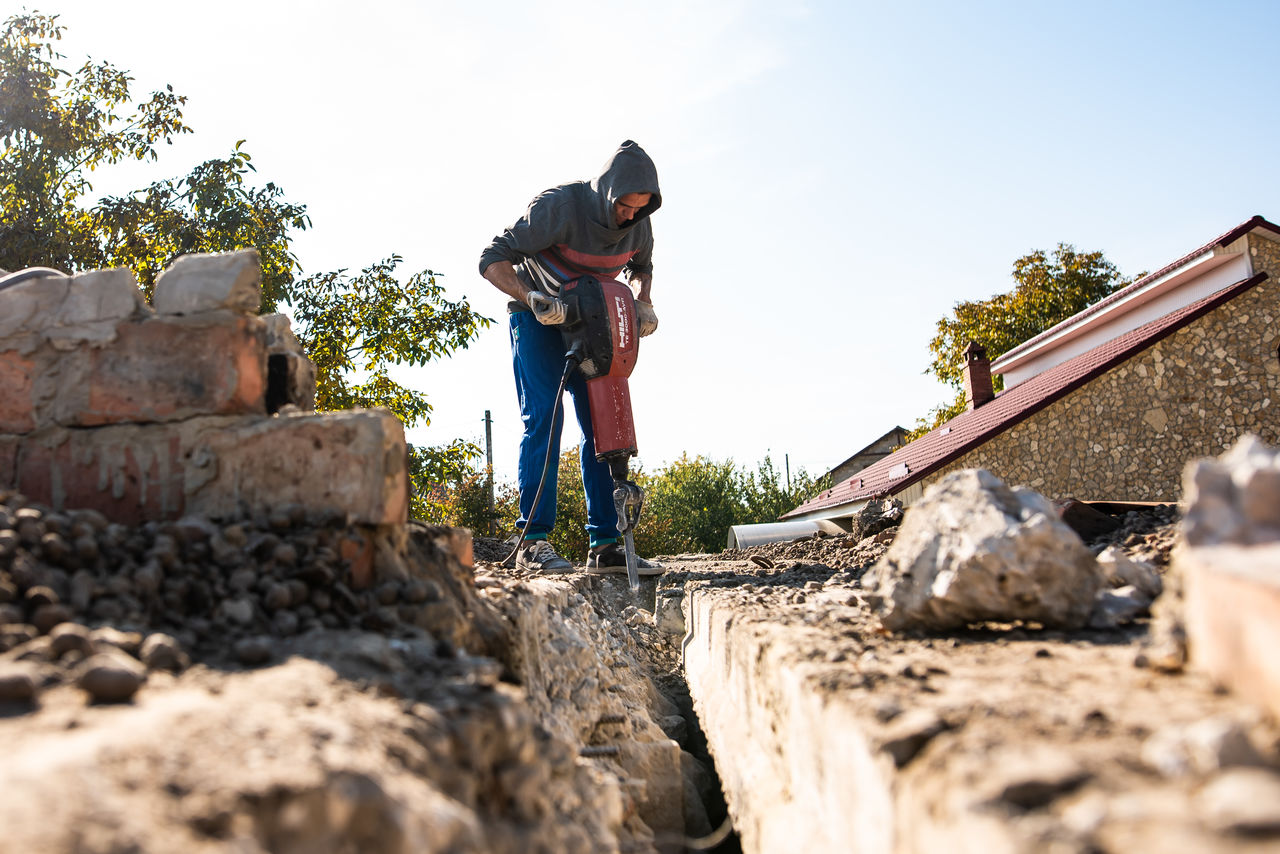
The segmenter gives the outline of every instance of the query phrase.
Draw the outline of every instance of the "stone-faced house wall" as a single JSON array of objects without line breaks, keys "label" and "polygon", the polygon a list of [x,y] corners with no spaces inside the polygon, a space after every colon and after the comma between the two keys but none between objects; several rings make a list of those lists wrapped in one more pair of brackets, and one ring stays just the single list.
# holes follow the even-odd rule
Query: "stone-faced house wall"
[{"label": "stone-faced house wall", "polygon": [[1248,242],[1255,273],[1267,271],[1268,279],[1134,356],[928,477],[925,486],[958,469],[984,467],[1011,484],[1027,485],[1050,497],[1072,496],[1085,500],[1175,501],[1181,493],[1181,473],[1187,459],[1220,454],[1244,433],[1253,432],[1272,445],[1280,440],[1280,243],[1252,234]]}]

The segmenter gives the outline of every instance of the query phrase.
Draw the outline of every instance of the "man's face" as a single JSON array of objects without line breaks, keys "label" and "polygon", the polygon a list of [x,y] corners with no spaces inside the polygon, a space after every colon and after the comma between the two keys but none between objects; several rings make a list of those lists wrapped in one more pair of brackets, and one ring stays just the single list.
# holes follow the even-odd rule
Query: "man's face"
[{"label": "man's face", "polygon": [[651,198],[651,193],[628,193],[618,198],[615,204],[615,215],[616,225],[620,227],[633,219],[637,213],[649,203]]}]

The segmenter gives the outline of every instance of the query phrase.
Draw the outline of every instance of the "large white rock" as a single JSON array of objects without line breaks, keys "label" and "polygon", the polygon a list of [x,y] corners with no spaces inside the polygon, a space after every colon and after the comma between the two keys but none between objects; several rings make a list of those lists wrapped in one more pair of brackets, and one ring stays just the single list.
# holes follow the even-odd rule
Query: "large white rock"
[{"label": "large white rock", "polygon": [[1050,501],[1026,487],[1011,489],[987,470],[956,471],[928,489],[922,500],[909,508],[894,543],[864,580],[885,627],[894,631],[944,631],[979,622],[1025,620],[1057,627],[1081,627],[1087,622],[1097,593],[1106,583],[1101,568],[1078,536],[1059,519]]},{"label": "large white rock", "polygon": [[227,308],[245,314],[257,314],[261,303],[261,263],[257,250],[249,249],[230,253],[185,255],[179,258],[157,278],[152,304],[159,314],[191,314]]},{"label": "large white rock", "polygon": [[111,268],[75,275],[70,281],[65,298],[59,310],[53,327],[45,333],[48,340],[58,349],[72,349],[82,342],[105,343],[116,340],[117,328],[121,321],[151,313],[132,271],[126,268]]}]

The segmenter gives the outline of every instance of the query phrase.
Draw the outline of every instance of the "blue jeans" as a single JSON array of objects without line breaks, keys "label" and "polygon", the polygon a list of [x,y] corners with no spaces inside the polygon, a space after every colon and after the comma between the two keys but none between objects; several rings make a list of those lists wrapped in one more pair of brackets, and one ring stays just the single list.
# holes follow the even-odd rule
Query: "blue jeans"
[{"label": "blue jeans", "polygon": [[[546,538],[555,525],[558,463],[563,412],[562,401],[554,399],[564,368],[565,345],[558,328],[541,325],[530,311],[520,311],[509,314],[509,327],[514,373],[523,426],[518,466],[518,482],[520,493],[520,530],[528,520],[526,539]],[[587,511],[587,531],[591,546],[618,540],[617,512],[613,502],[613,483],[608,464],[596,460],[586,383],[581,374],[575,369],[566,383],[583,436],[579,448]],[[553,456],[542,495],[531,518],[530,511],[544,464],[554,415],[555,428],[551,443]]]}]

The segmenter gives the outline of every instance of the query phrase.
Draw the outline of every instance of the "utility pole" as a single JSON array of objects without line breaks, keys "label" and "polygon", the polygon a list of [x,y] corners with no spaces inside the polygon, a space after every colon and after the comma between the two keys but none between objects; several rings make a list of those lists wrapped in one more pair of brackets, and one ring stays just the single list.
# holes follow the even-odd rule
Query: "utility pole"
[{"label": "utility pole", "polygon": [[496,533],[496,522],[493,463],[492,438],[492,422],[490,410],[485,410],[484,420],[485,424],[485,432],[487,472],[488,520],[488,535],[493,537]]},{"label": "utility pole", "polygon": [[789,495],[792,489],[789,462],[789,454],[784,454],[784,458],[786,474],[787,491]]}]

